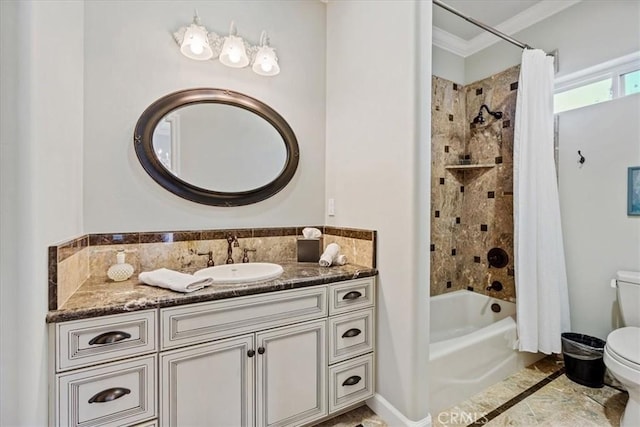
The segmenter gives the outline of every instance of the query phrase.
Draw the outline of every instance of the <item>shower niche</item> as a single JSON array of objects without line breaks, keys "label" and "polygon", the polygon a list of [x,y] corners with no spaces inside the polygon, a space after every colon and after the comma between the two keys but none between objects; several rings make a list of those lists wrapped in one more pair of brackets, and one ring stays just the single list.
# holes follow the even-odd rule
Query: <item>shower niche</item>
[{"label": "shower niche", "polygon": [[[519,65],[484,79],[464,86],[436,76],[432,76],[431,235],[431,295],[468,289],[494,297],[513,301],[515,297],[513,258],[513,137]],[[507,264],[500,268],[490,267],[487,254],[493,248],[502,248],[507,256]],[[498,280],[503,286],[498,292],[490,285]],[[478,119],[479,111],[487,110],[482,121]]]}]

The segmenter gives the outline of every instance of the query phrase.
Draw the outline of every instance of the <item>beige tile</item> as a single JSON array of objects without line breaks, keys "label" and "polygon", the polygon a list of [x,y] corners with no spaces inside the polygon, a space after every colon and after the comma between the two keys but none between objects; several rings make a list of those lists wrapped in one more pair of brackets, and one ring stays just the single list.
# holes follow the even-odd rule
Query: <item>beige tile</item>
[{"label": "beige tile", "polygon": [[[431,159],[432,163],[431,190],[431,243],[436,245],[435,253],[431,253],[431,296],[472,286],[475,291],[510,301],[515,298],[515,285],[513,277],[507,274],[507,269],[489,270],[486,264],[486,252],[493,247],[502,247],[513,259],[513,197],[503,193],[512,190],[513,129],[516,99],[516,91],[511,90],[510,85],[519,79],[519,65],[453,91],[453,82],[434,76],[432,80],[432,124]],[[495,163],[497,157],[502,157],[502,163],[491,169],[473,170],[461,172],[445,170],[445,165],[457,164],[459,154],[471,154],[472,163]],[[503,111],[503,120],[495,120],[485,112],[486,123],[471,128],[470,123],[477,114],[482,104],[487,104],[492,111]],[[502,282],[504,290],[499,292],[487,292],[486,287],[495,280]],[[487,224],[490,228],[485,232],[480,231],[480,224]],[[474,256],[480,256],[482,263],[474,263]],[[461,224],[455,224],[455,217],[461,217]],[[446,288],[446,281],[452,281],[452,288]],[[483,93],[476,96],[476,90],[481,88]],[[494,192],[494,198],[487,197],[490,191]],[[455,248],[457,253],[454,257],[450,250]],[[445,179],[445,185],[440,184],[441,177]],[[508,120],[511,124],[504,128]],[[445,153],[445,145],[450,153]],[[436,209],[440,215],[435,217]],[[464,185],[464,192],[459,191]]]},{"label": "beige tile", "polygon": [[315,427],[353,427],[361,423],[363,427],[387,427],[387,424],[376,414],[372,410],[366,406],[363,406],[316,425]]},{"label": "beige tile", "polygon": [[[627,394],[608,386],[598,389],[586,387],[572,382],[565,375],[561,375],[537,391],[489,421],[485,425],[494,426],[618,426],[620,418],[628,398]],[[561,360],[556,357],[549,356],[520,371],[501,382],[489,387],[471,398],[434,416],[434,426],[459,425],[468,425],[470,417],[483,423],[482,417],[536,384],[562,367]]]},{"label": "beige tile", "polygon": [[[492,426],[511,425],[586,426],[617,426],[626,401],[626,395],[610,388],[584,390],[578,385],[574,386],[572,382],[563,375],[492,420],[487,424]],[[610,396],[600,403],[589,395],[601,397]]]},{"label": "beige tile", "polygon": [[88,278],[90,273],[89,266],[89,249],[85,248],[62,261],[58,263],[57,276],[57,307],[62,306],[69,298]]},{"label": "beige tile", "polygon": [[480,402],[476,402],[469,400],[445,410],[434,416],[432,414],[432,422],[434,426],[464,426],[477,421],[483,421],[484,415],[490,412],[490,408],[484,405]]},{"label": "beige tile", "polygon": [[357,239],[331,235],[324,235],[324,248],[333,242],[340,246],[340,253],[345,255],[349,264],[361,265],[369,267],[373,267],[373,241]]}]

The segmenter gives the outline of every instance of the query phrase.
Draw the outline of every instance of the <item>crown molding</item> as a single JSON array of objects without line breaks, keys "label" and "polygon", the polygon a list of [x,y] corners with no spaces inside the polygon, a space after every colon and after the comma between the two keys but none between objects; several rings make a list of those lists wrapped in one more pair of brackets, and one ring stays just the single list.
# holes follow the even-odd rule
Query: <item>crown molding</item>
[{"label": "crown molding", "polygon": [[469,55],[468,51],[469,47],[469,42],[438,27],[433,26],[432,31],[432,43],[437,46],[443,49],[453,53],[459,56],[465,57]]},{"label": "crown molding", "polygon": [[[514,34],[570,7],[582,1],[583,0],[566,0],[562,1],[552,0],[542,0],[542,1],[501,23],[494,28],[508,35]],[[484,32],[468,41],[465,40],[434,26],[433,29],[433,43],[437,46],[465,58],[486,48],[500,41],[500,38],[488,32]],[[524,44],[527,41],[521,40]]]}]

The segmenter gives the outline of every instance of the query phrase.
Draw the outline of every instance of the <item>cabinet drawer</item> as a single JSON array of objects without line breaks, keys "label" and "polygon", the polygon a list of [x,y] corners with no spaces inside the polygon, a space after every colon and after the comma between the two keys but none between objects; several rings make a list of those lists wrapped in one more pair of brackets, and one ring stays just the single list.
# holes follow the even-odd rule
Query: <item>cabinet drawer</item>
[{"label": "cabinet drawer", "polygon": [[156,419],[149,421],[138,424],[132,427],[158,427],[158,420]]},{"label": "cabinet drawer", "polygon": [[128,425],[156,417],[156,393],[157,359],[154,355],[103,365],[99,367],[82,369],[56,376],[56,404],[55,425],[60,427],[114,426]]},{"label": "cabinet drawer", "polygon": [[115,315],[89,319],[59,323],[55,324],[56,370],[58,372],[116,359],[135,356],[157,351],[156,329],[156,309],[132,313]]},{"label": "cabinet drawer", "polygon": [[333,317],[329,318],[329,363],[331,364],[373,351],[374,347],[374,313],[372,307],[371,309],[361,310],[351,314]]},{"label": "cabinet drawer", "polygon": [[301,290],[282,291],[265,294],[171,308],[161,309],[161,323],[162,349],[173,348],[241,334],[327,316],[327,286],[315,286]]},{"label": "cabinet drawer", "polygon": [[350,312],[357,309],[373,306],[375,302],[375,278],[370,277],[368,278],[353,280],[330,286],[330,293],[329,314],[331,315]]},{"label": "cabinet drawer", "polygon": [[374,364],[373,353],[334,365],[329,368],[329,412],[331,413],[374,396]]}]

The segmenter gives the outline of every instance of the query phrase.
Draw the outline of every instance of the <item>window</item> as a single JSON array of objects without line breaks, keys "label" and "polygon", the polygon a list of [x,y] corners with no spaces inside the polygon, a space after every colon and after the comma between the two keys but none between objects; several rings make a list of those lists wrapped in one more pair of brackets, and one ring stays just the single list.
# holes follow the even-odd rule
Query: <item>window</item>
[{"label": "window", "polygon": [[577,87],[554,95],[554,113],[557,113],[590,105],[613,99],[612,78],[603,80]]},{"label": "window", "polygon": [[560,78],[555,80],[554,113],[558,113],[599,103],[640,92],[640,51],[636,53],[601,64]]},{"label": "window", "polygon": [[621,92],[622,96],[624,96],[636,93],[640,93],[640,70],[636,70],[631,72],[623,74],[620,77],[622,81],[621,84]]}]

